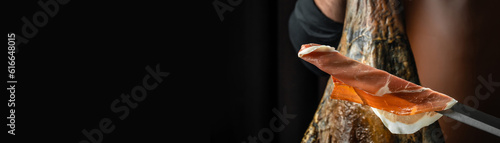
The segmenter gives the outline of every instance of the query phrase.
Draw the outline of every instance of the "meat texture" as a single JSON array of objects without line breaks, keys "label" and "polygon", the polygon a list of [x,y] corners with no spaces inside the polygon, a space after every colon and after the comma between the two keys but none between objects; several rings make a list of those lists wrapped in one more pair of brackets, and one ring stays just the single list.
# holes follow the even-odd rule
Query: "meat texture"
[{"label": "meat texture", "polygon": [[[309,126],[304,135],[302,142],[380,142],[444,142],[438,122],[433,122],[442,116],[434,112],[423,112],[427,107],[418,109],[419,106],[406,105],[416,108],[399,114],[409,114],[404,116],[395,114],[395,112],[405,110],[393,109],[394,113],[379,109],[368,106],[366,101],[361,100],[364,95],[375,98],[380,98],[372,95],[381,95],[384,90],[377,94],[377,87],[366,89],[355,89],[340,78],[335,83],[331,77],[329,81],[315,114]],[[405,32],[403,11],[405,10],[400,0],[347,0],[346,12],[342,36],[340,43],[337,47],[340,54],[364,64],[387,72],[393,75],[411,82],[415,84],[419,84],[418,76],[415,65],[410,45]],[[335,99],[335,97],[358,97],[356,102]],[[329,51],[333,49],[319,48],[315,51],[325,50]],[[392,91],[396,91],[390,89],[395,82],[386,86]],[[329,63],[317,61],[322,64],[326,65]],[[357,95],[366,91],[368,94]],[[349,96],[343,94],[355,94]],[[311,53],[320,55],[322,53]],[[381,83],[380,87],[386,85]],[[431,107],[438,107],[433,104]],[[329,62],[339,62],[333,60]],[[387,76],[382,78],[387,80]],[[311,60],[320,60],[320,58]]]},{"label": "meat texture", "polygon": [[399,115],[412,115],[420,113],[444,110],[448,109],[458,101],[444,94],[420,86],[383,71],[344,56],[337,51],[332,47],[323,45],[313,44],[304,44],[299,52],[299,57],[315,65],[322,70],[331,75],[336,86],[331,96],[332,98],[350,101],[368,105],[372,107],[390,112]]}]

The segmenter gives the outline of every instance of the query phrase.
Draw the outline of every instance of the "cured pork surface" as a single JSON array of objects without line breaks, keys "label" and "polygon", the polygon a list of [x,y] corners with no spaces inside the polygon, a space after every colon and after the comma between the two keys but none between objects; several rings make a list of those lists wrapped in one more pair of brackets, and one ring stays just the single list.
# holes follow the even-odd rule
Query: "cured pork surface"
[{"label": "cured pork surface", "polygon": [[313,64],[325,72],[331,75],[335,86],[330,98],[350,101],[368,105],[375,108],[399,115],[412,115],[427,112],[445,110],[451,108],[457,101],[446,95],[420,86],[383,71],[349,58],[341,54],[332,47],[318,44],[304,44],[299,52],[299,57]]},{"label": "cured pork surface", "polygon": [[[332,93],[344,94],[339,89],[334,90],[335,87],[339,88],[339,82],[334,83],[331,77],[325,89],[325,91],[311,122],[303,137],[302,142],[379,142],[444,142],[438,122],[433,122],[443,115],[433,112],[414,113],[413,115],[401,116],[363,104],[344,100],[331,99]],[[403,11],[405,10],[401,1],[395,0],[347,0],[346,12],[342,34],[339,45],[330,45],[336,47],[340,54],[372,67],[383,70],[391,74],[416,84],[419,84],[418,76],[413,57],[412,51],[405,32]],[[345,88],[350,88],[346,83]],[[354,92],[344,92],[352,94]]]}]

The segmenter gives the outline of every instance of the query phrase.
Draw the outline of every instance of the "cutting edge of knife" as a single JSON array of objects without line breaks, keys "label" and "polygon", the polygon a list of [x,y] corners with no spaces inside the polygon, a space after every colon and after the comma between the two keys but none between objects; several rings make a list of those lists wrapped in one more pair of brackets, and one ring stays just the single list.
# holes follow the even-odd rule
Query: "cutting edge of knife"
[{"label": "cutting edge of knife", "polygon": [[456,103],[452,108],[446,110],[440,111],[436,111],[436,112],[461,122],[477,128],[490,133],[499,137],[500,137],[500,119],[491,115],[485,113],[468,106],[464,105],[460,103]]}]

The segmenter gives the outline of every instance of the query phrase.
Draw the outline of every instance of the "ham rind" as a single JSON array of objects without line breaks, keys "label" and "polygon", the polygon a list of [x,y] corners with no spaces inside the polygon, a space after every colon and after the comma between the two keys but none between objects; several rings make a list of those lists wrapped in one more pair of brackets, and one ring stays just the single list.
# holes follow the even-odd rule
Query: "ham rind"
[{"label": "ham rind", "polygon": [[429,114],[429,112],[444,110],[451,108],[457,101],[446,95],[418,85],[402,79],[387,72],[370,66],[349,58],[341,54],[332,47],[323,45],[313,44],[304,44],[299,52],[298,56],[308,62],[313,64],[325,72],[331,75],[335,84],[331,97],[335,99],[346,100],[362,104],[368,105],[374,108],[389,112],[398,115],[404,115]]}]

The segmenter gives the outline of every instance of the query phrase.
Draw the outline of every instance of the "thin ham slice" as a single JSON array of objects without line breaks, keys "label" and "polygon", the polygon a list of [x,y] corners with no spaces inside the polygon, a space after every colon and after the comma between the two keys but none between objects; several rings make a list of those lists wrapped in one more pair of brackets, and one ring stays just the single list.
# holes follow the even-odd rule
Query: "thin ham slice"
[{"label": "thin ham slice", "polygon": [[334,89],[332,93],[331,98],[349,101],[368,105],[374,108],[392,113],[400,116],[415,115],[424,116],[422,113],[430,112],[444,110],[451,108],[457,101],[446,95],[418,85],[402,79],[387,72],[370,66],[349,58],[341,54],[332,47],[318,44],[304,44],[299,52],[298,56],[308,62],[313,64],[325,72],[331,75],[334,82]]},{"label": "thin ham slice", "polygon": [[332,47],[318,44],[304,44],[298,54],[299,57],[315,65],[332,76],[332,80],[334,87],[331,94],[331,99],[345,100],[370,106],[373,112],[380,118],[384,125],[394,134],[412,134],[424,127],[433,123],[443,116],[433,111],[450,109],[457,101],[446,95],[420,86],[383,71],[349,58],[341,54]]}]

